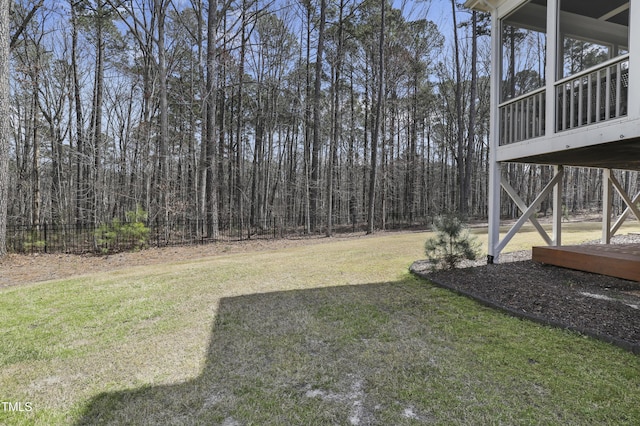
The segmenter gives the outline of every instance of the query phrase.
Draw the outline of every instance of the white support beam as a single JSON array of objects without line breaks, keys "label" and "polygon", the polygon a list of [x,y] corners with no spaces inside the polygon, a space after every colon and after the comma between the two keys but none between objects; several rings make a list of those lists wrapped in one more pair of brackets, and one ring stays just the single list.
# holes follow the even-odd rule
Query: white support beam
[{"label": "white support beam", "polygon": [[496,249],[499,254],[520,229],[530,218],[536,211],[543,200],[548,196],[555,186],[561,183],[564,173],[562,169],[560,169],[550,182],[549,182],[527,210],[523,214],[508,232],[503,239],[498,245]]},{"label": "white support beam", "polygon": [[500,251],[498,247],[500,236],[500,203],[501,187],[500,183],[501,169],[501,163],[490,160],[489,171],[488,218],[488,255],[487,262],[491,264],[498,261]]},{"label": "white support beam", "polygon": [[611,218],[612,198],[611,169],[604,169],[602,178],[603,180],[602,209],[602,235],[601,242],[604,244],[609,244],[611,239]]},{"label": "white support beam", "polygon": [[495,8],[492,12],[492,26],[491,37],[492,55],[491,66],[492,70],[490,78],[490,109],[492,112],[490,117],[489,154],[489,164],[488,213],[488,253],[487,262],[492,263],[497,262],[500,252],[496,249],[498,245],[500,228],[501,164],[497,161],[497,157],[499,148],[500,130],[500,120],[498,112],[498,107],[500,99],[501,69],[502,65],[501,54],[501,24],[498,16],[498,12]]},{"label": "white support beam", "polygon": [[628,91],[629,95],[628,102],[628,117],[640,117],[640,96],[637,95],[640,93],[640,0],[632,0],[631,3],[629,20],[630,24],[629,29],[629,83]]},{"label": "white support beam", "polygon": [[[563,195],[562,188],[562,184],[554,185],[553,198],[553,243],[547,245],[560,246],[561,244],[561,235],[563,210],[562,201]],[[554,166],[554,174],[556,175],[565,173],[563,166]]]},{"label": "white support beam", "polygon": [[600,17],[599,20],[606,21],[615,16],[629,9],[630,7],[630,2],[628,2]]},{"label": "white support beam", "polygon": [[559,75],[558,64],[563,62],[558,49],[563,44],[558,42],[558,36],[557,32],[559,16],[558,11],[558,0],[547,0],[547,15],[546,19],[547,27],[546,32],[547,36],[546,51],[546,82],[545,129],[545,134],[548,138],[555,134],[556,118],[556,109],[555,82]]},{"label": "white support beam", "polygon": [[[502,186],[507,193],[510,197],[516,204],[523,214],[527,211],[528,207],[524,201],[520,197],[503,175],[501,182]],[[537,219],[533,215],[530,220],[541,236],[549,246],[553,245],[553,241],[546,231],[541,225]]]}]

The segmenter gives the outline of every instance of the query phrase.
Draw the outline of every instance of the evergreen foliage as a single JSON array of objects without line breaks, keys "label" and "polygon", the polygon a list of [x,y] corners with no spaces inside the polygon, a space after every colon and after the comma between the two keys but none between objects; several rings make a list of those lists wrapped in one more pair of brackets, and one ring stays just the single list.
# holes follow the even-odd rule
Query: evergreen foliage
[{"label": "evergreen foliage", "polygon": [[147,213],[139,204],[134,211],[129,211],[125,213],[126,220],[124,223],[116,218],[110,223],[101,225],[95,232],[96,242],[102,253],[106,254],[117,251],[124,250],[139,250],[146,247],[150,231],[145,222],[148,217]]},{"label": "evergreen foliage", "polygon": [[431,263],[433,269],[455,269],[462,260],[475,260],[479,254],[479,246],[475,237],[471,236],[466,226],[458,217],[451,215],[446,215],[436,218],[434,225],[436,236],[428,239],[425,244],[425,251],[428,259]]}]

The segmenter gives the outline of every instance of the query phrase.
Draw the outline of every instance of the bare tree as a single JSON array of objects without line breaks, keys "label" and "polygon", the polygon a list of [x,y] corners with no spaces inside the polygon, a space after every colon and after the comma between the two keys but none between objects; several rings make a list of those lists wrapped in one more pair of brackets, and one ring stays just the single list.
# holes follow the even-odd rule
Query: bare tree
[{"label": "bare tree", "polygon": [[477,34],[478,30],[477,21],[477,11],[472,11],[472,29],[471,74],[470,91],[468,132],[467,139],[465,156],[464,177],[462,178],[461,199],[461,212],[466,216],[469,211],[469,199],[471,195],[471,185],[474,157],[474,150],[476,131],[477,108],[476,103],[478,83],[477,74],[478,49],[477,42]]},{"label": "bare tree", "polygon": [[456,150],[456,155],[458,190],[458,211],[463,217],[467,215],[468,211],[468,195],[465,191],[464,181],[465,167],[464,132],[463,124],[464,123],[462,99],[463,95],[462,90],[462,74],[460,60],[460,47],[458,33],[458,27],[456,5],[456,0],[451,0],[454,37],[455,85],[455,96],[456,138],[455,142]]},{"label": "bare tree", "polygon": [[320,17],[318,33],[318,39],[316,51],[315,76],[313,102],[313,137],[311,167],[311,189],[310,200],[311,206],[310,211],[311,231],[315,230],[318,224],[318,214],[320,198],[319,192],[320,188],[319,176],[320,176],[320,164],[319,156],[321,144],[321,113],[320,109],[323,57],[326,16],[326,0],[321,0],[320,5]]},{"label": "bare tree", "polygon": [[9,72],[10,49],[9,18],[10,0],[0,0],[0,256],[6,255],[6,236],[8,199],[9,167]]},{"label": "bare tree", "polygon": [[373,128],[371,144],[371,168],[369,184],[368,217],[368,221],[367,234],[373,234],[375,227],[375,203],[377,170],[377,161],[378,141],[380,133],[382,104],[384,99],[385,61],[384,48],[385,44],[385,18],[386,0],[381,0],[379,43],[379,64],[377,93],[377,97],[375,115],[375,120]]},{"label": "bare tree", "polygon": [[344,53],[343,49],[344,43],[344,24],[343,20],[345,5],[344,0],[340,0],[337,34],[337,43],[335,55],[335,62],[333,66],[334,71],[333,82],[333,130],[330,143],[330,149],[328,162],[327,179],[327,192],[326,235],[330,237],[333,232],[333,215],[334,205],[335,171],[337,165],[338,151],[338,146],[340,134],[340,93],[341,71]]},{"label": "bare tree", "polygon": [[205,159],[206,179],[206,206],[207,234],[209,237],[216,238],[218,234],[218,191],[216,179],[217,175],[217,151],[216,146],[217,138],[215,118],[216,118],[216,107],[217,103],[216,98],[218,66],[216,45],[217,41],[218,8],[218,4],[217,0],[210,0],[209,4],[207,28],[207,42],[206,69],[207,73],[206,86],[206,110],[205,114],[206,132],[206,155]]},{"label": "bare tree", "polygon": [[6,254],[6,244],[7,214],[9,202],[8,196],[9,174],[9,95],[10,91],[9,80],[11,47],[15,45],[18,39],[39,8],[43,5],[43,0],[36,3],[28,14],[23,18],[21,23],[12,37],[10,34],[10,11],[12,2],[5,0],[0,0],[0,257]]}]

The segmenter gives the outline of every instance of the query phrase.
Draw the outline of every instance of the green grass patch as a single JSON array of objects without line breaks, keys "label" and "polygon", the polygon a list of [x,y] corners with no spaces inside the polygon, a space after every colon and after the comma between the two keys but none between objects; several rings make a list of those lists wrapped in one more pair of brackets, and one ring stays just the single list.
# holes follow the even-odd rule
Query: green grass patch
[{"label": "green grass patch", "polygon": [[[0,425],[103,424],[383,424],[636,424],[640,418],[640,358],[610,345],[574,334],[511,318],[408,275],[407,267],[421,257],[426,233],[392,234],[270,251],[219,256],[195,261],[132,269],[0,290],[0,366],[0,401],[31,403],[30,412],[0,410]],[[576,233],[576,237],[592,239],[590,235]],[[598,227],[585,232],[598,233]]]}]

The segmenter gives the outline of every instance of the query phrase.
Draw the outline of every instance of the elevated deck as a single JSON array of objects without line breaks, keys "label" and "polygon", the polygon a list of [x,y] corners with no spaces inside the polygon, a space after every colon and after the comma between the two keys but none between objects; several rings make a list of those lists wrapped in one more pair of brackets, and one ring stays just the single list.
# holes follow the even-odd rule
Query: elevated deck
[{"label": "elevated deck", "polygon": [[610,276],[640,282],[640,244],[604,244],[598,245],[563,246],[557,247],[533,247],[532,259],[537,262],[578,270]]}]

